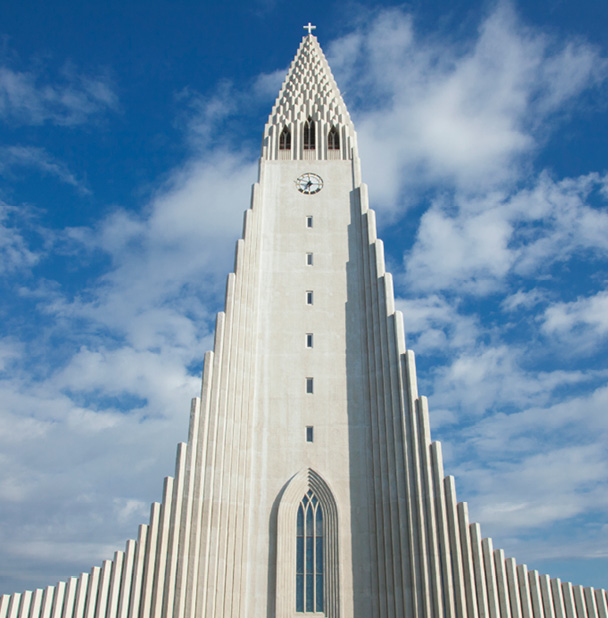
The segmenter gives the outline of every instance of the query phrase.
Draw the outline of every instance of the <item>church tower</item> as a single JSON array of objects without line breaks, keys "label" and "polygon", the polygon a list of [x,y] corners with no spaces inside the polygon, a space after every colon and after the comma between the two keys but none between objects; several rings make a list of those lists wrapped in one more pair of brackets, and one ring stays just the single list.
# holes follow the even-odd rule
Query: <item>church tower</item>
[{"label": "church tower", "polygon": [[414,354],[406,349],[402,314],[395,310],[391,275],[385,271],[383,251],[361,175],[355,128],[310,23],[264,129],[258,181],[253,187],[250,207],[245,213],[243,237],[237,244],[234,273],[228,275],[225,308],[217,317],[214,347],[205,357],[201,396],[192,402],[188,442],[178,446],[175,478],[165,479],[162,503],[152,504],[150,520],[113,560],[48,589],[3,596],[0,602],[0,618],[296,618],[305,615],[330,618],[608,618],[607,592],[559,582],[517,563],[481,536],[479,524],[469,523],[466,503],[457,503],[453,477],[444,477],[440,444],[431,442],[426,398],[418,395]]}]

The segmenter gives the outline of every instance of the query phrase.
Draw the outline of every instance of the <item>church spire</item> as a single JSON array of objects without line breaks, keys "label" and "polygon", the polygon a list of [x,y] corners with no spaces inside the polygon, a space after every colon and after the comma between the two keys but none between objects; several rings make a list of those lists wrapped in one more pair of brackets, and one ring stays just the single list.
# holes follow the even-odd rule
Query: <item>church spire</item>
[{"label": "church spire", "polygon": [[[274,105],[265,128],[262,157],[266,159],[311,159],[316,160],[339,159],[352,159],[356,152],[356,136],[352,122],[328,63],[316,37],[309,31],[314,27],[310,24],[304,27],[310,32],[304,36]],[[314,136],[311,143],[310,135]]]}]

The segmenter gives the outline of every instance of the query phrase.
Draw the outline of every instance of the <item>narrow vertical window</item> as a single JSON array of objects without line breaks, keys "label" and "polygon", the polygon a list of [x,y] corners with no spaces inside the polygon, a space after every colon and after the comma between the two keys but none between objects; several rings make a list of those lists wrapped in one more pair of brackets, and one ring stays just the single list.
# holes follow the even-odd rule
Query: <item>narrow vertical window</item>
[{"label": "narrow vertical window", "polygon": [[306,336],[306,347],[308,348],[312,348],[313,346],[313,334],[311,333],[307,333]]},{"label": "narrow vertical window", "polygon": [[307,228],[312,228],[313,226],[313,217],[311,216],[307,216],[306,219],[306,224]]},{"label": "narrow vertical window", "polygon": [[315,126],[314,122],[310,116],[304,124],[303,135],[303,146],[304,150],[314,150],[316,146],[315,130]]},{"label": "narrow vertical window", "polygon": [[303,613],[322,613],[324,609],[324,531],[322,507],[311,489],[307,491],[298,508],[296,527],[296,611]]},{"label": "narrow vertical window", "polygon": [[307,291],[306,294],[306,303],[309,305],[313,305],[313,291]]},{"label": "narrow vertical window", "polygon": [[279,138],[279,150],[291,150],[291,134],[286,125],[282,131]]},{"label": "narrow vertical window", "polygon": [[328,150],[339,150],[340,146],[339,141],[339,134],[335,126],[332,126],[328,134]]},{"label": "narrow vertical window", "polygon": [[307,426],[306,429],[306,441],[309,442],[313,442],[313,427],[311,426]]},{"label": "narrow vertical window", "polygon": [[313,394],[313,388],[314,382],[312,377],[307,377],[306,380],[306,393],[309,394]]},{"label": "narrow vertical window", "polygon": [[313,253],[310,252],[306,254],[306,263],[307,265],[312,266],[313,264]]}]

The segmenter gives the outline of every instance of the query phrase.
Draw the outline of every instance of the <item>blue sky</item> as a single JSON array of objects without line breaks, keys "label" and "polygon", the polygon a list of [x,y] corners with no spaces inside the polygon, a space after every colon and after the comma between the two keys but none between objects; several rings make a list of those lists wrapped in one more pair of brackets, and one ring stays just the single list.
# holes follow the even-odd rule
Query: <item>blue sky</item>
[{"label": "blue sky", "polygon": [[241,3],[161,2],[47,3],[25,0],[0,7],[0,593],[51,584],[110,558],[147,518],[150,501],[161,499],[162,477],[173,473],[176,442],[185,440],[190,397],[198,395],[203,352],[211,347],[215,312],[222,307],[224,284],[255,175],[263,126],[308,21],[312,20],[358,131],[363,169],[406,324],[408,345],[416,351],[421,391],[429,396],[434,439],[443,441],[447,473],[456,475],[459,499],[469,501],[471,516],[505,553],[543,572],[586,585],[608,587],[608,233],[606,3],[596,0],[496,3],[435,0],[408,4],[308,2],[305,9],[280,0]]}]

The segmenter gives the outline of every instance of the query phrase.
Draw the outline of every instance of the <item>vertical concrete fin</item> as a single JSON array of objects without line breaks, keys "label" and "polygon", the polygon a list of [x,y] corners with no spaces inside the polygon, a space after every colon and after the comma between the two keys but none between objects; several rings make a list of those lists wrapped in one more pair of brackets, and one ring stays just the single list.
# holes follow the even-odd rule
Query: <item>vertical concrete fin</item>
[{"label": "vertical concrete fin", "polygon": [[162,614],[163,618],[172,618],[174,608],[175,594],[177,583],[178,555],[180,532],[182,521],[182,512],[184,508],[184,488],[186,481],[186,466],[188,455],[188,445],[180,443],[177,450],[175,480],[173,486],[173,491],[167,550],[167,561],[165,573],[163,605]]},{"label": "vertical concrete fin", "polygon": [[529,583],[527,566],[524,564],[517,567],[517,573],[522,613],[523,618],[534,618]]},{"label": "vertical concrete fin", "polygon": [[107,606],[106,618],[117,618],[118,606],[121,589],[122,573],[124,562],[124,552],[120,551],[116,551],[114,557],[112,568],[112,572],[110,582],[108,608]]},{"label": "vertical concrete fin", "polygon": [[[87,596],[85,606],[85,618],[94,618],[96,610],[99,590],[99,584],[101,573],[101,567],[92,567],[90,574],[87,589]],[[43,611],[42,618],[47,618]],[[44,601],[43,603],[43,609],[44,607]]]},{"label": "vertical concrete fin", "polygon": [[19,618],[28,618],[30,610],[31,605],[32,593],[31,591],[26,591],[21,594],[21,601],[19,605],[17,617]]},{"label": "vertical concrete fin", "polygon": [[372,209],[368,209],[366,215],[367,227],[366,225],[367,233],[367,242],[370,246],[374,246],[377,239],[376,224],[375,211]]},{"label": "vertical concrete fin", "polygon": [[112,561],[106,560],[102,563],[97,598],[97,604],[95,610],[95,618],[105,618],[108,605],[111,575],[112,571]]},{"label": "vertical concrete fin", "polygon": [[462,555],[462,564],[464,580],[466,603],[468,609],[467,614],[470,618],[477,618],[478,614],[477,601],[477,596],[472,559],[468,511],[468,505],[465,501],[457,504],[458,520],[458,525]]},{"label": "vertical concrete fin", "polygon": [[540,586],[544,612],[546,618],[556,618],[553,597],[550,584],[550,579],[548,575],[542,575],[540,578]]},{"label": "vertical concrete fin", "polygon": [[41,618],[50,618],[52,611],[55,589],[53,586],[48,586],[44,592],[40,615]]},{"label": "vertical concrete fin", "polygon": [[606,593],[600,589],[595,589],[595,600],[599,618],[608,618],[608,606],[606,597]]},{"label": "vertical concrete fin", "polygon": [[[51,613],[51,618],[60,618],[62,614],[64,600],[65,596],[66,584],[65,582],[59,582],[55,587],[55,593],[53,599],[53,605]],[[10,616],[10,610],[9,612],[9,618],[16,618],[16,616]]]},{"label": "vertical concrete fin", "polygon": [[443,462],[440,442],[435,442],[430,445],[431,460],[433,479],[434,502],[436,521],[438,533],[438,549],[440,557],[443,601],[446,618],[456,618],[455,608],[453,578],[451,565],[452,561],[450,546],[449,530],[443,484]]},{"label": "vertical concrete fin", "polygon": [[7,594],[3,594],[0,598],[0,618],[7,618],[9,606],[11,601],[11,595]]},{"label": "vertical concrete fin", "polygon": [[479,523],[474,523],[469,526],[472,559],[477,596],[477,602],[478,614],[480,618],[489,618],[488,597],[481,540],[481,531]]},{"label": "vertical concrete fin", "polygon": [[128,618],[138,618],[142,592],[145,567],[145,560],[147,548],[149,526],[140,524],[137,543],[134,560],[132,586],[129,604]]},{"label": "vertical concrete fin", "polygon": [[588,616],[583,586],[578,585],[577,586],[573,586],[573,590],[575,605],[576,606],[577,618],[586,618]]},{"label": "vertical concrete fin", "polygon": [[500,601],[497,582],[492,539],[485,537],[482,541],[482,548],[484,563],[485,578],[487,589],[488,607],[488,611],[490,618],[501,618],[500,607]]},{"label": "vertical concrete fin", "polygon": [[494,551],[494,562],[499,601],[500,613],[501,618],[511,618],[511,611],[509,593],[506,571],[505,558],[503,550],[498,549]]},{"label": "vertical concrete fin", "polygon": [[598,612],[595,599],[594,590],[592,587],[584,587],[584,594],[588,618],[598,618]]},{"label": "vertical concrete fin", "polygon": [[131,539],[126,542],[124,556],[123,570],[121,580],[121,589],[120,600],[117,614],[118,618],[128,618],[130,600],[134,583],[133,578],[137,541]]},{"label": "vertical concrete fin", "polygon": [[[11,596],[8,609],[7,618],[18,618],[19,608],[21,601],[22,593],[15,593]],[[63,598],[63,594],[61,595],[61,602]],[[65,586],[65,584],[62,585]]]},{"label": "vertical concrete fin", "polygon": [[[551,587],[555,610],[556,618],[567,618],[563,597],[562,590],[561,582],[559,578],[555,578],[551,580]],[[608,618],[608,615],[601,617],[604,618]]]},{"label": "vertical concrete fin", "polygon": [[[39,588],[34,591],[31,603],[30,618],[40,618],[41,611],[44,594],[44,590]],[[82,612],[74,614],[76,618],[82,618]],[[2,618],[1,602],[0,598],[0,618]],[[86,583],[84,589],[84,595],[86,599]],[[82,574],[80,580],[81,582],[83,577],[87,574]],[[84,607],[84,600],[83,605]]]},{"label": "vertical concrete fin", "polygon": [[432,456],[428,438],[428,410],[426,398],[419,398],[416,402],[418,437],[418,445],[421,461],[422,481],[423,521],[427,531],[426,537],[428,560],[430,595],[429,611],[432,616],[440,617],[445,615],[445,605],[443,593],[443,579],[441,566],[442,562],[440,547],[437,516],[435,506],[436,494]]},{"label": "vertical concrete fin", "polygon": [[171,477],[165,477],[164,482],[162,502],[160,507],[159,526],[155,561],[153,585],[153,591],[151,603],[151,618],[160,618],[163,608],[164,586],[168,553],[168,548],[173,498],[173,493],[174,479]]},{"label": "vertical concrete fin", "polygon": [[539,575],[538,571],[534,570],[528,572],[528,576],[530,588],[530,592],[533,610],[535,618],[545,618],[542,600],[542,594],[540,588]]},{"label": "vertical concrete fin", "polygon": [[444,487],[448,525],[449,531],[451,560],[455,593],[456,616],[468,616],[466,599],[464,574],[463,573],[461,544],[459,531],[457,507],[457,502],[454,477],[448,476],[444,478]]},{"label": "vertical concrete fin", "polygon": [[144,564],[144,571],[140,605],[140,613],[139,618],[149,618],[151,615],[152,600],[154,577],[156,553],[158,537],[160,514],[160,503],[154,502],[151,506],[150,525],[149,523],[148,534]]},{"label": "vertical concrete fin", "polygon": [[410,398],[414,400],[418,398],[418,390],[417,383],[415,359],[415,353],[411,350],[407,350],[405,355],[406,363],[406,380],[407,388]]},{"label": "vertical concrete fin", "polygon": [[522,618],[521,600],[520,599],[518,578],[516,568],[516,562],[514,558],[510,558],[505,561],[505,569],[507,577],[511,611],[512,618]]},{"label": "vertical concrete fin", "polygon": [[574,598],[573,588],[572,584],[568,582],[564,582],[562,585],[562,594],[567,618],[577,618],[577,613]]}]

